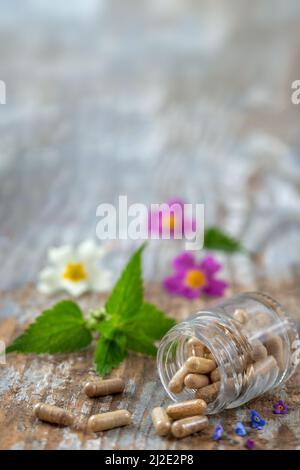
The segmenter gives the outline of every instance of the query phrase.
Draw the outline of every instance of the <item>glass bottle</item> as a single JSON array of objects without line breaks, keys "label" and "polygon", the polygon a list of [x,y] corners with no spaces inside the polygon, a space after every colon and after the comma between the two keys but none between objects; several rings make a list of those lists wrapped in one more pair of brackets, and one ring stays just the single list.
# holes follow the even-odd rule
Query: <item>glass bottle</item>
[{"label": "glass bottle", "polygon": [[169,387],[170,381],[177,371],[183,367],[191,354],[190,346],[191,340],[201,342],[204,348],[204,357],[214,359],[216,364],[219,377],[210,388],[215,390],[208,403],[207,413],[211,414],[239,406],[277,386],[286,381],[295,370],[300,358],[299,346],[300,342],[295,324],[279,303],[268,295],[256,291],[235,296],[217,305],[209,310],[199,312],[188,319],[172,328],[161,341],[158,352],[157,361],[158,370],[162,384],[169,395],[174,401],[181,401],[198,397],[203,398],[204,389],[193,389],[183,386],[179,393],[172,392]]}]

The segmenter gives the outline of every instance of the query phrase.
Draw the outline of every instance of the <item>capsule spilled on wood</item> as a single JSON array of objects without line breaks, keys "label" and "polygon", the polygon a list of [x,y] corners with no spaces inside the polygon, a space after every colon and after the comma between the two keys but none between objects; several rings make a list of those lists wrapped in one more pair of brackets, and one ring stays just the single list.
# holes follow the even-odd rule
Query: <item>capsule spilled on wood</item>
[{"label": "capsule spilled on wood", "polygon": [[129,411],[125,410],[118,410],[116,411],[103,413],[91,416],[88,421],[88,430],[94,432],[104,431],[123,426],[130,424],[131,420],[131,415]]},{"label": "capsule spilled on wood", "polygon": [[92,382],[85,383],[84,391],[88,397],[92,398],[95,397],[104,396],[112,394],[120,393],[124,391],[125,385],[124,380],[120,378],[111,378],[113,379],[100,380]]},{"label": "capsule spilled on wood", "polygon": [[195,400],[190,400],[170,405],[165,409],[169,417],[175,420],[190,416],[201,415],[205,413],[207,406],[206,402],[202,399],[193,399]]},{"label": "capsule spilled on wood", "polygon": [[63,409],[59,407],[41,403],[39,403],[34,406],[34,414],[37,418],[41,420],[49,423],[56,424],[64,426],[69,426],[73,424],[74,418],[70,413]]},{"label": "capsule spilled on wood", "polygon": [[205,416],[191,416],[193,417],[188,417],[177,421],[172,424],[171,430],[174,437],[179,438],[179,439],[200,431],[208,426],[208,418]]},{"label": "capsule spilled on wood", "polygon": [[152,411],[151,415],[153,424],[155,428],[157,434],[161,436],[165,436],[170,432],[171,426],[171,421],[164,408],[160,407],[155,407]]}]

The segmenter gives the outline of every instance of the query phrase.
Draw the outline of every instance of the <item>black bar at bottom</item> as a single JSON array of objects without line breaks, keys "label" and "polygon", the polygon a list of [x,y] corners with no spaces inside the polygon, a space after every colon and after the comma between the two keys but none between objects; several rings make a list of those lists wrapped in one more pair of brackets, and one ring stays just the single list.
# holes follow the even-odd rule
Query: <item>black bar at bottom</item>
[{"label": "black bar at bottom", "polygon": [[203,464],[211,466],[215,463],[224,466],[225,463],[243,464],[245,461],[247,465],[270,465],[270,458],[276,458],[276,463],[286,465],[291,461],[295,462],[295,458],[294,451],[243,451],[201,451],[145,450],[139,451],[135,450],[121,451],[116,450],[86,451],[76,451],[72,450],[68,451],[1,451],[0,460],[2,469],[5,464],[19,463],[23,467],[27,462],[31,469],[36,465],[52,465],[56,463],[61,464],[65,462],[69,469],[71,465],[82,466],[87,470],[89,465],[104,465],[108,468],[111,466],[126,467],[139,469],[146,466],[152,468],[160,468],[171,465],[181,466],[186,465],[193,467],[203,468]]}]

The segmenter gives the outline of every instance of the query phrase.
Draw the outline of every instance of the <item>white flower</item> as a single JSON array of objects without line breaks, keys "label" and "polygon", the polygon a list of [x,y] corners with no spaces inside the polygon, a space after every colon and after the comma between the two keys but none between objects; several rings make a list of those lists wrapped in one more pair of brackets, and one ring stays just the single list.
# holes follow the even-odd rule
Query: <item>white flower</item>
[{"label": "white flower", "polygon": [[92,240],[86,240],[75,248],[69,245],[49,249],[48,254],[49,265],[42,270],[39,275],[39,281],[37,287],[39,291],[45,294],[52,294],[59,291],[64,290],[76,298],[87,291],[94,291],[99,292],[107,290],[111,287],[111,273],[103,269],[99,266],[99,259],[106,255],[106,250],[98,245]]}]

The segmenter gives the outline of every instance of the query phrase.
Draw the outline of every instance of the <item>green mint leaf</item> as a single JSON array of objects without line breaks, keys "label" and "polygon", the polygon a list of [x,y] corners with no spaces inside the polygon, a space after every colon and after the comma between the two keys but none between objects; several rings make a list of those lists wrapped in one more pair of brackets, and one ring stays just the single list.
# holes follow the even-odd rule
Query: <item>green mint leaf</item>
[{"label": "green mint leaf", "polygon": [[[99,352],[97,353],[96,366],[97,372],[103,375],[114,367],[114,360],[118,364],[127,350],[152,356],[156,355],[157,349],[153,343],[164,335],[171,327],[175,325],[175,321],[165,316],[165,314],[149,303],[144,303],[138,312],[129,319],[123,321],[113,318],[109,320],[105,320],[98,324],[97,329],[101,334],[102,341],[99,346]],[[120,355],[120,337],[123,341]],[[104,359],[109,362],[106,366]]]},{"label": "green mint leaf", "polygon": [[133,325],[138,331],[142,330],[146,336],[153,339],[151,340],[160,340],[166,333],[166,332],[176,324],[175,320],[168,317],[154,305],[150,303],[144,303],[141,307],[138,313],[133,320]]},{"label": "green mint leaf", "polygon": [[145,245],[142,245],[132,256],[122,273],[106,303],[106,312],[112,317],[120,317],[124,319],[128,318],[136,313],[139,309],[143,301],[142,263],[142,255]]},{"label": "green mint leaf", "polygon": [[127,355],[126,346],[126,342],[125,338],[120,335],[117,336],[113,339],[109,339],[103,335],[102,335],[97,343],[94,357],[94,361],[97,373],[102,376],[104,376],[123,361]]},{"label": "green mint leaf", "polygon": [[127,348],[132,351],[145,354],[151,356],[155,357],[157,352],[157,348],[153,344],[153,338],[148,337],[145,332],[141,330],[137,330],[137,329],[133,327],[127,329],[126,332]]},{"label": "green mint leaf", "polygon": [[11,345],[6,350],[7,353],[15,351],[26,353],[61,353],[77,351],[87,346],[91,343],[92,337],[90,332],[86,327],[85,320],[79,307],[75,302],[67,300],[58,303],[50,309],[44,311],[28,328],[25,332],[15,339]]},{"label": "green mint leaf", "polygon": [[229,253],[244,252],[246,251],[239,241],[229,235],[225,233],[220,229],[216,227],[210,227],[205,231],[204,244],[204,248],[210,250],[217,250],[227,252]]},{"label": "green mint leaf", "polygon": [[118,327],[116,324],[114,319],[112,320],[106,320],[102,321],[97,325],[96,330],[108,339],[114,339],[118,331]]},{"label": "green mint leaf", "polygon": [[137,314],[133,317],[131,321],[124,325],[123,324],[122,331],[124,335],[126,335],[128,349],[137,352],[152,356],[156,356],[157,349],[155,345],[153,344],[155,340],[159,340],[166,332],[176,324],[175,320],[169,318],[152,304],[148,303],[144,303]]}]

